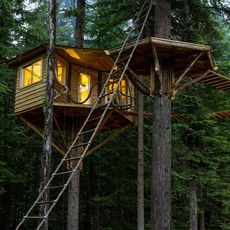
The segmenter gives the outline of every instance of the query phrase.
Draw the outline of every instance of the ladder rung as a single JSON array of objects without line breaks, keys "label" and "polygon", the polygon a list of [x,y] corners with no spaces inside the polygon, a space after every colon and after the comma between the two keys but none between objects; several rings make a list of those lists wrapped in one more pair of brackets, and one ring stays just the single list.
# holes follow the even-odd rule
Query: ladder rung
[{"label": "ladder rung", "polygon": [[126,56],[117,61],[117,64],[122,62],[128,59],[130,56]]},{"label": "ladder rung", "polygon": [[[146,17],[146,14],[145,14],[142,16],[133,23],[136,24],[138,22],[142,20]],[[138,27],[140,27],[144,24],[140,23],[142,24],[138,25]],[[135,31],[137,27],[135,27],[134,29]],[[147,6],[146,9],[148,8]]]},{"label": "ladder rung", "polygon": [[45,219],[47,217],[43,216],[24,216],[25,219]]},{"label": "ladder rung", "polygon": [[110,104],[109,102],[107,103],[97,105],[94,109],[99,109],[105,107]]},{"label": "ladder rung", "polygon": [[49,200],[51,201],[41,201],[35,203],[37,204],[46,204],[55,203],[57,201],[53,200]]},{"label": "ladder rung", "polygon": [[[141,16],[145,10],[148,9],[149,9],[150,5],[148,4],[146,7],[145,5],[141,11]],[[137,18],[137,20],[138,20],[138,19]]]},{"label": "ladder rung", "polygon": [[66,186],[67,185],[60,185],[56,186],[51,186],[46,188],[45,190],[48,190],[62,188]]},{"label": "ladder rung", "polygon": [[88,120],[88,122],[97,121],[95,120],[99,120],[103,117],[101,116],[97,116],[99,117],[95,117],[93,118]]},{"label": "ladder rung", "polygon": [[113,94],[113,90],[111,91],[110,91],[107,93],[100,96],[99,97],[100,99],[112,94]]},{"label": "ladder rung", "polygon": [[119,77],[118,79],[113,79],[113,81],[111,81],[104,85],[106,86],[106,87],[110,85],[115,84],[119,81]]},{"label": "ladder rung", "polygon": [[54,173],[51,175],[55,176],[62,175],[69,174],[73,172],[73,170],[69,171],[65,171],[57,173]]},{"label": "ladder rung", "polygon": [[123,72],[123,70],[126,68],[124,67],[120,68],[120,69],[115,71],[110,74],[113,75],[114,75],[118,73]]},{"label": "ladder rung", "polygon": [[97,129],[95,128],[93,129],[87,130],[80,133],[79,134],[79,135],[83,135],[88,133],[93,132]]},{"label": "ladder rung", "polygon": [[85,159],[83,157],[79,156],[75,157],[67,158],[63,161],[67,162],[66,161],[76,160]]},{"label": "ladder rung", "polygon": [[89,142],[84,142],[86,143],[82,143],[74,146],[73,145],[71,149],[74,149],[80,147],[85,146],[89,144]]}]

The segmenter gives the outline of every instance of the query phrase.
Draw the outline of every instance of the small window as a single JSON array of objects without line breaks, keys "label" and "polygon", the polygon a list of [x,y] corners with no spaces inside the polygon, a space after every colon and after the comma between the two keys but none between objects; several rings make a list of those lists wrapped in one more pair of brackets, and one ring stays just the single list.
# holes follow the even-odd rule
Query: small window
[{"label": "small window", "polygon": [[22,86],[25,87],[40,81],[42,80],[42,60],[39,60],[27,66],[23,67],[23,73]]},{"label": "small window", "polygon": [[[90,75],[88,75],[84,73],[80,73],[80,79],[79,92],[80,102],[82,102],[86,100],[89,94],[90,90]],[[88,100],[83,104],[88,104],[90,103],[90,99]]]},{"label": "small window", "polygon": [[58,59],[57,62],[57,68],[56,66],[57,70],[57,79],[60,83],[65,84],[65,77],[66,67],[65,63],[64,63]]},{"label": "small window", "polygon": [[[121,95],[121,99],[123,100],[126,99],[126,80],[122,79],[124,80],[121,80],[120,85],[118,91],[119,89],[119,94]],[[110,84],[109,87],[109,92],[112,92],[115,88],[116,90],[117,84],[118,83],[113,83],[115,84]],[[112,82],[115,80],[111,79],[110,78],[110,82]]]}]

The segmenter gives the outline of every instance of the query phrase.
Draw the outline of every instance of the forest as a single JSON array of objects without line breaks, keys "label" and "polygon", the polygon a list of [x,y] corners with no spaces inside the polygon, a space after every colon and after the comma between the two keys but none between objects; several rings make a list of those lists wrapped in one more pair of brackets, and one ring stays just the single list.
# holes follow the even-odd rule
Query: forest
[{"label": "forest", "polygon": [[[172,120],[172,230],[194,229],[205,230],[230,230],[230,117],[213,116],[214,112],[230,111],[230,96],[228,92],[221,92],[207,85],[197,83],[182,91],[176,95],[176,99],[172,101],[172,114],[183,114],[184,120]],[[5,230],[15,229],[23,216],[35,200],[39,191],[41,176],[42,138],[36,134],[17,117],[13,113],[15,88],[16,70],[9,67],[8,60],[42,44],[48,43],[48,0],[0,0],[0,161],[0,229]],[[118,137],[99,149],[84,161],[80,182],[80,230],[132,230],[137,229],[137,141],[138,131],[137,122]],[[210,45],[220,74],[230,79],[230,0],[171,0],[171,39],[187,42]],[[85,25],[84,48],[110,49],[121,44],[126,35],[130,20],[134,19],[144,0],[86,0],[84,21]],[[77,25],[76,16],[79,11],[76,0],[57,0],[57,22],[56,27],[57,45],[75,46],[75,32]],[[144,119],[144,182],[145,230],[152,229],[150,223],[151,201],[151,178],[153,121]],[[50,217],[50,229],[59,230],[67,229],[67,214],[68,194],[64,193]],[[194,187],[196,192],[197,206],[198,228],[191,229],[189,224],[190,220],[190,197]],[[154,32],[154,5],[144,32],[145,36],[152,36]],[[153,112],[153,98],[144,96],[144,111],[149,114]],[[53,149],[52,158],[52,168],[59,162],[62,156]],[[106,134],[102,133],[97,140],[99,144]]]}]

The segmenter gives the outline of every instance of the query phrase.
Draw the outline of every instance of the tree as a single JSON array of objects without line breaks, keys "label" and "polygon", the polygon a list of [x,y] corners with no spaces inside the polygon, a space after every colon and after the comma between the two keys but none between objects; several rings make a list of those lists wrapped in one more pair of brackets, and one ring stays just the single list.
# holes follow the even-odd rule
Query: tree
[{"label": "tree", "polygon": [[[160,84],[156,79],[155,81],[156,89],[155,87],[154,107],[153,114],[154,114],[153,137],[152,166],[152,185],[151,218],[152,224],[151,229],[154,230],[160,229],[171,230],[171,100],[169,96],[169,84],[170,74],[172,70],[172,65],[166,61],[161,63],[161,68],[162,89],[160,88]],[[157,37],[166,38],[170,38],[171,32],[171,1],[165,0],[161,1],[156,1],[155,12],[154,35]]]},{"label": "tree", "polygon": [[[48,182],[50,177],[51,165],[52,146],[53,116],[53,103],[54,93],[53,88],[55,76],[56,68],[55,52],[56,30],[56,0],[50,0],[49,3],[48,23],[49,27],[49,34],[48,57],[48,63],[46,97],[44,111],[44,116],[45,122],[44,120],[43,145],[43,150],[42,167],[41,172],[42,170],[41,188],[40,190],[42,191]],[[49,202],[46,204],[41,204],[41,212],[43,216],[47,215],[49,208]],[[47,190],[43,196],[43,201],[49,201],[49,191]],[[44,230],[48,230],[48,218],[44,225]]]}]

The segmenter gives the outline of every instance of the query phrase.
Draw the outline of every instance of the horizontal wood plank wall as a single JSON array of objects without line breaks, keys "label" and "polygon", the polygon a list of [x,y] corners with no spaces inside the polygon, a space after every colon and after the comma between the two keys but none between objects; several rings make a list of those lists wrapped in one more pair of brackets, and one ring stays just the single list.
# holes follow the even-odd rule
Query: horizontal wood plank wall
[{"label": "horizontal wood plank wall", "polygon": [[15,96],[15,103],[14,112],[15,114],[19,114],[39,106],[42,106],[44,102],[45,96],[46,85],[47,71],[47,57],[48,56],[44,55],[40,58],[42,58],[42,80],[36,83],[29,86],[23,88],[22,85],[22,70],[23,66],[31,63],[32,62],[25,63],[22,65],[18,67],[16,83],[16,88],[15,86],[16,91]]},{"label": "horizontal wood plank wall", "polygon": [[[74,99],[79,102],[79,92],[80,78],[79,80],[80,73],[84,73],[88,75],[90,75],[90,86],[91,88],[94,84],[98,82],[98,72],[90,70],[86,68],[81,67],[76,65],[72,65],[71,70],[71,94]],[[95,101],[98,95],[98,85],[95,85],[92,92],[89,105],[90,104],[93,104]]]},{"label": "horizontal wood plank wall", "polygon": [[131,96],[130,94],[131,98],[130,99],[132,103],[132,107],[131,110],[135,110],[136,102],[136,90],[132,83],[128,80],[128,83],[130,88],[130,92]]}]

